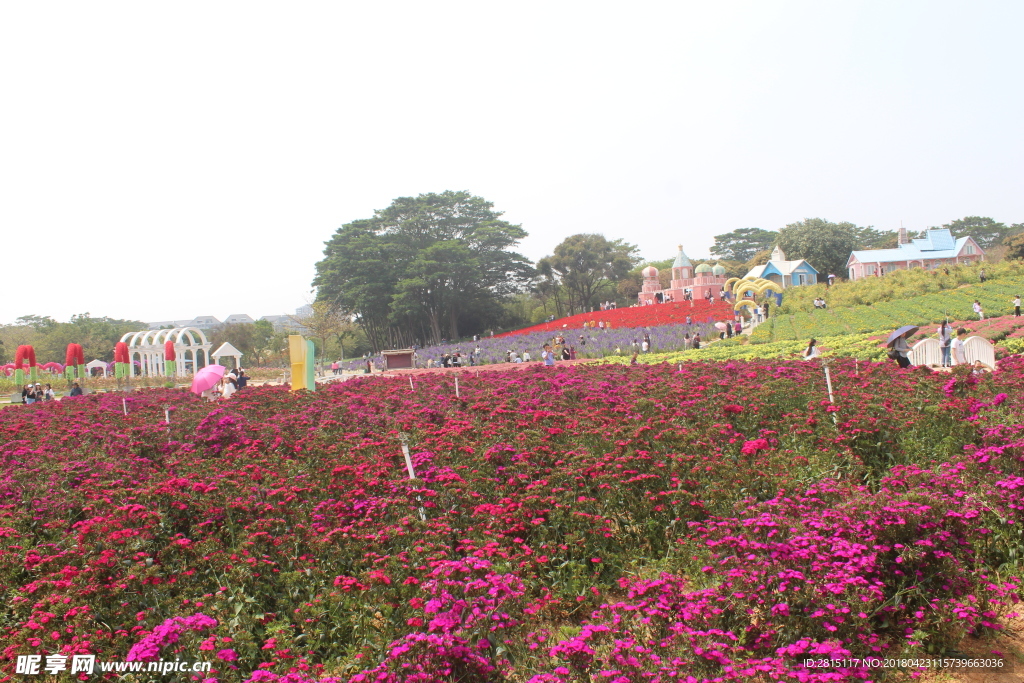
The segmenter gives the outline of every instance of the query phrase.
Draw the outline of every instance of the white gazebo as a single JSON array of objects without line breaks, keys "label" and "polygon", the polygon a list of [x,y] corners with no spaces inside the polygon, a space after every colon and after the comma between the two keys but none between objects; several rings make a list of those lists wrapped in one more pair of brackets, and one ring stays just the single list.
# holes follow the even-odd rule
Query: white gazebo
[{"label": "white gazebo", "polygon": [[208,340],[202,330],[194,327],[170,328],[172,329],[148,330],[125,334],[120,340],[128,344],[131,360],[140,362],[142,377],[165,376],[165,343],[170,340],[174,345],[176,360],[175,376],[181,377],[195,372],[202,358],[202,366],[211,364],[210,349],[212,345]]},{"label": "white gazebo", "polygon": [[241,358],[244,354],[228,342],[224,342],[217,350],[212,353],[212,357],[215,364],[224,365],[221,361],[221,357],[230,357],[234,358],[234,369],[241,367]]},{"label": "white gazebo", "polygon": [[107,363],[98,359],[94,359],[94,360],[85,365],[87,372],[90,377],[92,370],[97,368],[101,369],[103,374],[104,378],[107,377]]}]

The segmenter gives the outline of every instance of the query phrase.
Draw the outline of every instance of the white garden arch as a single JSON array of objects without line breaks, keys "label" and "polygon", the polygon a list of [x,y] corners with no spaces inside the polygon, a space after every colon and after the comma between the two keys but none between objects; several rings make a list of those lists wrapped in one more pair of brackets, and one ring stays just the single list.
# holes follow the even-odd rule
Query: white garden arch
[{"label": "white garden arch", "polygon": [[203,366],[211,364],[210,354],[211,344],[202,330],[194,327],[182,327],[178,328],[142,331],[126,333],[120,340],[128,344],[131,360],[140,362],[142,375],[148,377],[165,376],[165,343],[169,341],[173,342],[176,356],[175,376],[180,377],[193,373],[201,360]]}]

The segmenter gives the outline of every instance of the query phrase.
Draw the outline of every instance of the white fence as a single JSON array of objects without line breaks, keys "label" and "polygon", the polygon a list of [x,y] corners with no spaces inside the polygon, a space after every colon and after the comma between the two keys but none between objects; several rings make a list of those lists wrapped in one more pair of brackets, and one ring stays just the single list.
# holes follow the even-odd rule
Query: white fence
[{"label": "white fence", "polygon": [[[977,359],[991,367],[995,367],[995,358],[994,345],[988,340],[981,337],[974,336],[965,339],[963,349],[967,364],[973,364]],[[918,342],[912,348],[909,357],[912,365],[941,366],[941,348],[937,339],[929,338]],[[953,363],[956,364],[956,359],[952,358]]]}]

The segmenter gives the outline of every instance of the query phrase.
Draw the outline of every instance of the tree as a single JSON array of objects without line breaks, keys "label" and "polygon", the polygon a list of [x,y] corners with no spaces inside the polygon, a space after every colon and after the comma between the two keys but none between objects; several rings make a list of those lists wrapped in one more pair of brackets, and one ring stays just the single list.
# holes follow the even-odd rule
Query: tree
[{"label": "tree", "polygon": [[545,258],[556,277],[565,287],[569,295],[568,309],[571,315],[595,306],[601,298],[614,297],[616,283],[623,279],[638,261],[637,248],[620,240],[609,241],[601,234],[577,234],[567,238],[555,247],[554,255]]},{"label": "tree", "polygon": [[322,299],[311,303],[311,313],[300,316],[291,316],[294,321],[308,330],[308,336],[320,341],[321,362],[326,354],[328,340],[334,338],[341,333],[350,322],[350,318],[338,306]]},{"label": "tree", "polygon": [[943,225],[944,228],[950,229],[954,237],[971,237],[984,249],[1001,244],[1003,239],[1017,232],[1016,226],[1007,226],[989,217],[969,216]]},{"label": "tree", "polygon": [[898,233],[895,231],[884,231],[875,229],[873,226],[861,227],[854,226],[853,231],[857,245],[856,250],[866,250],[877,249],[896,248],[898,244]]},{"label": "tree", "polygon": [[848,222],[833,223],[821,218],[811,218],[787,226],[779,231],[778,244],[789,260],[806,259],[823,277],[829,274],[844,274],[851,252],[858,247],[857,234],[857,226]]},{"label": "tree", "polygon": [[1004,257],[1008,259],[1024,259],[1024,232],[1020,232],[1003,240],[1003,245],[1007,248]]},{"label": "tree", "polygon": [[257,366],[260,366],[268,361],[269,358],[280,346],[279,340],[275,339],[276,334],[272,323],[266,320],[259,320],[252,323],[252,328],[251,341],[253,358]]},{"label": "tree", "polygon": [[442,336],[457,338],[463,325],[476,333],[502,314],[500,299],[521,290],[533,274],[528,259],[510,250],[527,234],[521,227],[502,220],[491,203],[468,192],[448,192],[396,198],[388,208],[375,212],[374,217],[345,224],[328,241],[313,284],[318,288],[318,300],[326,301],[352,313],[353,319],[364,329],[374,349],[410,345],[417,339],[439,341]]},{"label": "tree", "polygon": [[715,258],[741,262],[749,261],[757,252],[772,248],[778,237],[779,233],[755,227],[748,227],[739,229],[714,237],[714,244],[711,250],[711,256]]}]

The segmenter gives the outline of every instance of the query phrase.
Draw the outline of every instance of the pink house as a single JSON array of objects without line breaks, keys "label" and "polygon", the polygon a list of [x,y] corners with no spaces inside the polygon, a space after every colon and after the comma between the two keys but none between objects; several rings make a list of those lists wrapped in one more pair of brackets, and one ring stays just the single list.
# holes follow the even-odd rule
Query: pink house
[{"label": "pink house", "polygon": [[726,280],[724,267],[720,265],[712,266],[702,264],[694,268],[680,245],[677,256],[672,266],[672,280],[668,289],[663,289],[660,282],[658,270],[652,266],[642,270],[642,289],[638,294],[638,303],[645,306],[649,300],[652,303],[664,303],[670,301],[683,301],[687,292],[691,292],[694,300],[703,300],[709,291],[712,298],[717,300]]},{"label": "pink house", "polygon": [[849,279],[854,280],[872,276],[880,276],[892,271],[914,268],[935,269],[954,265],[975,263],[984,260],[984,253],[980,246],[970,237],[954,238],[949,229],[931,229],[926,231],[924,238],[909,240],[906,229],[901,228],[899,232],[899,245],[893,249],[864,250],[852,252],[847,264]]}]

